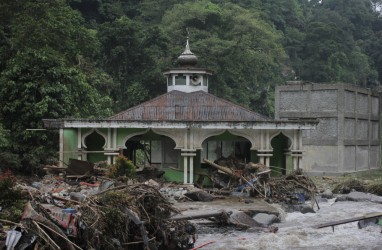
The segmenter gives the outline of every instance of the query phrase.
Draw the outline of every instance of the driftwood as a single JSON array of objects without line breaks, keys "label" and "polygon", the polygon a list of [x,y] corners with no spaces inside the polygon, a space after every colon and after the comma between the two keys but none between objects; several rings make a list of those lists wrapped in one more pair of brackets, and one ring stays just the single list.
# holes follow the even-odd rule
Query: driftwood
[{"label": "driftwood", "polygon": [[213,212],[201,214],[191,215],[187,215],[171,217],[170,220],[176,221],[183,220],[189,220],[205,218],[216,217],[224,218],[228,218],[231,213],[232,215],[232,212],[230,211],[226,212],[225,210],[222,210],[218,212]]},{"label": "driftwood", "polygon": [[223,172],[231,176],[232,177],[238,178],[242,180],[246,183],[249,183],[249,181],[240,174],[239,175],[233,170],[227,167],[221,166],[210,161],[206,159],[203,159],[204,162]]},{"label": "driftwood", "polygon": [[337,225],[344,224],[357,221],[374,218],[377,218],[382,217],[382,213],[374,213],[366,215],[363,216],[355,217],[348,219],[341,220],[330,222],[325,223],[313,226],[313,228],[318,229],[332,226],[333,227]]}]

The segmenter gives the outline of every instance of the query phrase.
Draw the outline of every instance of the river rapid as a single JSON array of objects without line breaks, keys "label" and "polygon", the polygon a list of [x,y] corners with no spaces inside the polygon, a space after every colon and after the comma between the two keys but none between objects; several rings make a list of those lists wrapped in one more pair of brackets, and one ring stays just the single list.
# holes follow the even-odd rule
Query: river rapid
[{"label": "river rapid", "polygon": [[[338,202],[334,202],[335,199],[331,199],[326,202],[319,203],[320,210],[315,207],[316,213],[311,213],[303,214],[299,212],[286,213],[280,208],[275,205],[281,213],[282,223],[272,224],[279,228],[277,233],[262,232],[252,229],[241,231],[231,228],[215,228],[198,224],[198,238],[194,247],[205,245],[199,249],[260,249],[326,249],[324,250],[341,249],[351,250],[354,249],[382,249],[382,238],[381,227],[377,225],[368,226],[365,228],[359,229],[356,222],[339,225],[334,227],[334,233],[331,227],[316,229],[311,227],[322,223],[362,216],[368,213],[377,212],[382,212],[382,204],[370,202],[354,202],[350,201]],[[226,207],[216,208],[219,209],[226,209]]]}]

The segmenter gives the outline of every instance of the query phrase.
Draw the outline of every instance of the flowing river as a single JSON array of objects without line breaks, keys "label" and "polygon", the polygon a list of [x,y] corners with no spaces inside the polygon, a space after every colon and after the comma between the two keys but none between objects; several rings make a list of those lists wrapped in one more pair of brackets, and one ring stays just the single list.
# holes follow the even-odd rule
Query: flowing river
[{"label": "flowing river", "polygon": [[[370,202],[354,202],[348,201],[340,202],[336,202],[332,199],[327,202],[318,203],[320,207],[319,211],[315,206],[316,213],[311,213],[303,214],[299,212],[295,212],[289,213],[281,212],[282,222],[273,225],[279,228],[278,233],[261,232],[251,229],[242,231],[232,228],[215,228],[198,224],[198,238],[194,247],[205,245],[200,249],[281,249],[323,249],[327,250],[336,249],[344,249],[348,250],[355,249],[382,249],[382,238],[381,227],[375,224],[365,228],[359,229],[356,222],[339,225],[334,227],[334,233],[331,227],[316,229],[312,228],[314,225],[361,216],[374,212],[382,212],[382,204]],[[223,206],[214,209],[229,209],[229,207]],[[209,204],[205,204],[207,208]]]}]

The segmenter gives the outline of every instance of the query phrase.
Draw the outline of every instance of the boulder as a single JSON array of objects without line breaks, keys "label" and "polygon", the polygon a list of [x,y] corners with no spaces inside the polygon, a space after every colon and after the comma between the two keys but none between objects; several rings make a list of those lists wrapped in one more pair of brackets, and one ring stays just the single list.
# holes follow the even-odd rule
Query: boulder
[{"label": "boulder", "polygon": [[194,201],[204,201],[202,202],[212,201],[214,198],[214,196],[206,192],[202,191],[197,191],[193,192],[190,192],[183,194],[187,197]]},{"label": "boulder", "polygon": [[290,205],[284,205],[284,208],[286,212],[300,212],[304,214],[307,213],[315,213],[314,208],[313,210],[312,206],[305,204],[294,204]]},{"label": "boulder", "polygon": [[229,223],[230,223],[242,228],[261,227],[262,227],[262,225],[256,221],[250,216],[243,212],[233,212],[229,218]]},{"label": "boulder", "polygon": [[369,201],[382,204],[382,197],[368,193],[353,191],[355,192],[350,192],[349,194],[339,197],[336,200],[336,202],[341,201],[356,201],[354,202],[363,201]]},{"label": "boulder", "polygon": [[261,226],[266,227],[270,226],[271,224],[280,222],[280,219],[275,215],[274,214],[258,213],[253,218],[256,222],[260,224]]},{"label": "boulder", "polygon": [[326,189],[321,195],[322,198],[331,199],[333,198],[333,194],[331,190],[330,189]]}]

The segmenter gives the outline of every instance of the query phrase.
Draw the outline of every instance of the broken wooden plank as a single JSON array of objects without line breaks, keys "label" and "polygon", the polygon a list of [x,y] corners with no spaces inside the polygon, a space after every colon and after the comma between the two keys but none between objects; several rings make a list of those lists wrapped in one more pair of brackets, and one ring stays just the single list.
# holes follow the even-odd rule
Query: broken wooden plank
[{"label": "broken wooden plank", "polygon": [[362,220],[366,219],[382,217],[382,213],[370,213],[370,214],[362,216],[341,220],[330,222],[325,223],[313,226],[313,228],[318,229],[332,226],[332,227],[337,225],[344,224],[348,223]]}]

